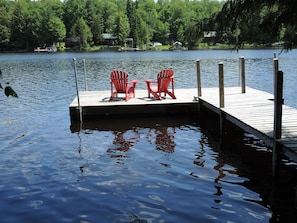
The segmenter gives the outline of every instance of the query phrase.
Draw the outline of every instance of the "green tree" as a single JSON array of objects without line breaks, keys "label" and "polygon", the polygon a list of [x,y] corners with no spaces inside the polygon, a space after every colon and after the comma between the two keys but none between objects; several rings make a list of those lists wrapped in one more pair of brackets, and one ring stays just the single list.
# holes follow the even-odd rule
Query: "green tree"
[{"label": "green tree", "polygon": [[203,31],[199,29],[199,26],[197,26],[197,22],[195,21],[190,21],[190,22],[186,24],[184,32],[184,39],[185,41],[189,47],[190,48],[194,47],[199,38],[200,36],[201,38],[201,31]]},{"label": "green tree", "polygon": [[136,31],[137,27],[137,22],[136,7],[136,3],[130,0],[127,0],[126,12],[128,19],[130,27],[130,30],[129,37],[133,38],[135,44],[138,40],[138,35]]},{"label": "green tree", "polygon": [[62,41],[65,39],[66,35],[66,28],[64,24],[60,18],[56,17],[51,17],[53,18],[49,19],[46,27],[47,33],[47,39],[46,41],[51,44]]},{"label": "green tree", "polygon": [[186,12],[184,6],[186,5],[184,4],[183,4],[182,0],[172,0],[170,4],[169,10],[170,14],[170,20],[169,20],[171,36],[172,39],[170,40],[174,41],[178,40],[179,41],[183,41],[183,39],[178,39],[183,37],[181,32],[182,32],[184,26],[185,12]]},{"label": "green tree", "polygon": [[17,48],[26,48],[28,41],[27,31],[28,29],[28,14],[29,16],[28,3],[24,0],[20,0],[15,3],[15,7],[13,11],[12,17],[11,28],[11,37],[13,46]]},{"label": "green tree", "polygon": [[81,49],[85,49],[89,47],[93,37],[90,29],[83,18],[79,18],[77,22],[75,23],[70,32],[70,36],[78,41],[79,48]]},{"label": "green tree", "polygon": [[[247,27],[249,25],[246,21],[246,18],[251,18],[259,13],[259,9],[261,10],[260,19],[258,23],[252,23],[257,27],[257,31],[255,34],[254,29],[246,29],[246,32],[241,32],[237,42],[237,47],[241,47],[243,44],[243,35],[247,35],[259,38],[261,39],[261,35],[266,34],[266,40],[269,36],[270,42],[274,41],[277,39],[284,40],[284,46],[286,49],[290,49],[297,45],[297,5],[295,0],[251,0],[247,1],[233,0],[227,0],[223,7],[221,12],[217,15],[217,21],[220,25],[220,30],[225,30],[229,29],[233,31],[234,30],[239,29],[243,26]],[[282,36],[283,30],[288,30],[289,35]]]},{"label": "green tree", "polygon": [[5,3],[3,6],[0,6],[0,49],[4,49],[8,47],[9,45],[11,35],[10,24],[10,17],[9,10],[6,6]]},{"label": "green tree", "polygon": [[103,32],[110,33],[112,33],[113,32],[116,21],[116,16],[119,10],[118,9],[118,5],[111,1],[106,1],[103,10],[103,16],[104,20],[103,21],[104,28]]},{"label": "green tree", "polygon": [[160,42],[166,44],[168,44],[169,27],[169,25],[167,22],[163,22],[159,20],[158,19],[157,25],[155,30],[154,35],[152,39],[154,40],[152,41]]},{"label": "green tree", "polygon": [[1,24],[0,25],[0,49],[6,48],[7,47],[10,40],[10,31],[9,27],[5,26]]},{"label": "green tree", "polygon": [[[140,15],[143,21],[146,25],[145,30],[146,28],[149,35],[148,39],[152,39],[154,35],[154,31],[155,33],[157,28],[158,22],[158,15],[155,2],[153,1],[155,0],[139,0],[138,3],[138,12]],[[143,39],[147,39],[146,37]]]},{"label": "green tree", "polygon": [[102,15],[99,14],[94,16],[90,27],[93,35],[93,40],[95,45],[99,45],[102,40],[103,42],[103,35],[102,37],[103,31],[103,20]]},{"label": "green tree", "polygon": [[[60,0],[40,0],[42,5],[43,10],[44,8],[44,13],[49,13],[56,17],[60,18],[62,20],[64,16],[64,7],[65,3],[64,3]],[[66,2],[65,0],[64,2]]]},{"label": "green tree", "polygon": [[140,46],[144,45],[149,42],[150,38],[150,33],[148,24],[138,15],[138,22],[139,26],[137,28],[137,35],[138,37],[136,43],[139,47]]},{"label": "green tree", "polygon": [[64,22],[66,29],[67,34],[68,34],[72,33],[70,32],[71,30],[80,19],[80,18],[84,18],[86,14],[86,8],[85,1],[83,0],[66,0],[64,4]]},{"label": "green tree", "polygon": [[122,12],[118,12],[116,18],[116,22],[115,27],[113,33],[117,37],[120,44],[121,45],[122,45],[126,42],[126,38],[127,38],[130,32],[130,27],[128,17]]},{"label": "green tree", "polygon": [[93,39],[94,45],[99,45],[100,43],[103,39],[102,35],[103,33],[103,22],[104,24],[103,17],[103,5],[104,7],[103,1],[99,0],[87,0],[86,5],[86,14],[87,12],[86,19],[87,23],[90,28],[93,35]]}]

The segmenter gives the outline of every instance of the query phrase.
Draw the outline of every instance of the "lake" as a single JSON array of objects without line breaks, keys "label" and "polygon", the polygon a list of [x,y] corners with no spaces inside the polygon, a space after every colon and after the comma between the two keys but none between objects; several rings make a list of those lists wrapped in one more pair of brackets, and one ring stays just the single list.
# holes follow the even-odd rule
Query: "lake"
[{"label": "lake", "polygon": [[296,93],[297,75],[297,50],[279,54],[280,50],[242,50],[238,52],[223,50],[204,50],[198,51],[64,53],[44,53],[0,54],[0,82],[4,88],[7,81],[18,94],[20,98],[12,98],[0,93],[0,143],[1,147],[0,166],[0,212],[1,222],[204,222],[243,222],[295,222],[297,217],[294,188],[297,184],[296,166],[285,159],[281,179],[277,184],[277,194],[271,174],[271,152],[259,140],[248,134],[235,135],[227,148],[221,148],[216,124],[209,120],[201,120],[197,117],[172,117],[135,119],[131,117],[124,120],[101,120],[86,122],[86,127],[81,131],[71,131],[68,106],[76,95],[73,61],[76,57],[80,91],[84,89],[84,71],[83,63],[85,59],[88,90],[110,90],[109,75],[112,69],[123,69],[129,73],[129,79],[138,79],[137,89],[146,89],[144,80],[154,78],[161,69],[171,66],[175,71],[176,88],[196,88],[196,59],[201,62],[202,87],[218,87],[218,65],[221,61],[224,65],[226,86],[237,86],[239,82],[239,57],[244,56],[246,60],[246,85],[251,87],[273,93],[273,55],[277,53],[280,68],[284,73],[284,103],[297,109]]}]

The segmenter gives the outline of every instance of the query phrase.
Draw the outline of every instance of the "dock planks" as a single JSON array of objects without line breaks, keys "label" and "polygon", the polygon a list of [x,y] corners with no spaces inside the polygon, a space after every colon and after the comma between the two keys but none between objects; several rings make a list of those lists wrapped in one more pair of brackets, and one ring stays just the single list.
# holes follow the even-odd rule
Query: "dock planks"
[{"label": "dock planks", "polygon": [[[246,89],[246,93],[241,93],[241,87],[230,87],[224,89],[225,105],[223,109],[219,107],[219,88],[206,88],[202,90],[202,95],[199,99],[200,106],[204,106],[213,111],[219,114],[223,112],[226,119],[237,125],[242,129],[256,136],[260,139],[264,141],[267,145],[272,147],[274,142],[273,134],[274,126],[274,106],[273,95],[262,91],[247,87]],[[283,105],[282,116],[282,133],[281,138],[277,140],[283,147],[283,154],[297,163],[297,110],[293,108]]]}]

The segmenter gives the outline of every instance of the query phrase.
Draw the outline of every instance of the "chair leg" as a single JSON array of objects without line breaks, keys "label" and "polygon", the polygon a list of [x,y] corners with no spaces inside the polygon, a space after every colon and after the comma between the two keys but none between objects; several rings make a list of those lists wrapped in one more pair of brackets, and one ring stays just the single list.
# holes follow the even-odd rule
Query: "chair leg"
[{"label": "chair leg", "polygon": [[172,97],[174,99],[176,99],[176,97],[173,92],[167,91],[166,93]]},{"label": "chair leg", "polygon": [[113,90],[111,93],[111,95],[109,101],[111,101],[115,98],[113,97],[118,97],[118,94],[116,90]]},{"label": "chair leg", "polygon": [[159,94],[155,92],[152,91],[151,94],[158,100],[162,100],[161,94]]}]

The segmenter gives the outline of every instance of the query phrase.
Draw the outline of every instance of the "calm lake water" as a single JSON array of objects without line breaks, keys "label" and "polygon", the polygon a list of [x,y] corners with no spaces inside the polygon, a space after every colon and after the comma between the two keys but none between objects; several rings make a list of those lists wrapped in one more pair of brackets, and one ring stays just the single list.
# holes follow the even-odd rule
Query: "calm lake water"
[{"label": "calm lake water", "polygon": [[[112,69],[123,69],[128,72],[130,79],[138,79],[137,89],[145,89],[145,79],[154,78],[158,71],[166,67],[172,67],[175,71],[176,88],[196,88],[196,60],[200,58],[203,87],[216,87],[218,83],[218,64],[223,61],[225,73],[225,85],[237,87],[239,80],[238,76],[239,56],[246,57],[246,85],[273,93],[273,56],[279,50],[243,50],[238,52],[218,50],[204,51],[158,52],[122,52],[29,54],[0,54],[0,83],[4,86],[8,81],[20,98],[7,98],[0,93],[0,143],[1,147],[0,166],[0,214],[1,222],[172,222],[243,222],[296,222],[297,218],[294,187],[297,183],[295,167],[286,160],[276,194],[271,175],[271,153],[259,140],[248,134],[241,136],[235,135],[228,148],[223,150],[220,146],[218,133],[214,124],[209,120],[200,120],[196,117],[179,117],[130,119],[122,120],[104,120],[88,123],[84,129],[78,132],[71,129],[68,107],[76,94],[73,66],[73,58],[76,58],[79,77],[80,90],[84,90],[83,73],[83,59],[85,59],[88,86],[89,90],[110,90],[109,74]],[[297,108],[296,92],[297,78],[297,49],[278,55],[280,68],[284,73],[284,98],[287,105]]]}]

